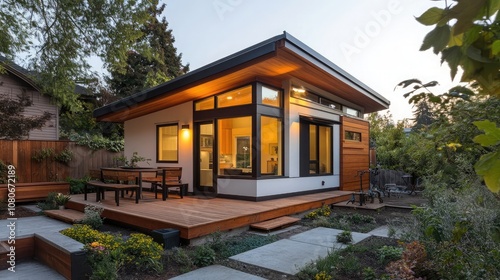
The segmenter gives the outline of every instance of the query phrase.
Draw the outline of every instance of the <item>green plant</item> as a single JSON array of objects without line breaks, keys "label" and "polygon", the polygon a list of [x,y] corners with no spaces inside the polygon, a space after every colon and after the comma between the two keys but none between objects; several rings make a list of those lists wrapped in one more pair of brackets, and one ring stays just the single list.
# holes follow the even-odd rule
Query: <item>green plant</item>
[{"label": "green plant", "polygon": [[332,278],[332,276],[327,274],[325,271],[322,271],[318,273],[314,276],[314,280],[331,280]]},{"label": "green plant", "polygon": [[391,261],[394,261],[400,259],[403,252],[403,248],[399,247],[389,246],[383,246],[377,250],[377,254],[381,263],[386,264]]},{"label": "green plant", "polygon": [[254,249],[271,243],[276,241],[278,237],[270,235],[268,236],[252,235],[248,235],[243,239],[231,238],[223,240],[222,245],[223,250],[215,249],[216,244],[210,244],[211,248],[212,248],[218,253],[220,258],[224,259],[234,255]]},{"label": "green plant", "polygon": [[8,166],[1,160],[0,161],[0,184],[4,184],[7,183],[7,178],[8,178],[7,174],[8,170]]},{"label": "green plant", "polygon": [[51,159],[54,155],[54,149],[50,148],[42,148],[42,149],[35,151],[32,157],[32,159],[39,163],[47,159]]},{"label": "green plant", "polygon": [[71,196],[70,195],[66,195],[61,193],[57,193],[57,194],[54,199],[55,202],[57,206],[64,206],[71,198]]},{"label": "green plant", "polygon": [[351,243],[353,239],[352,238],[352,233],[349,231],[344,231],[342,232],[336,236],[336,238],[337,242],[345,244],[347,244]]},{"label": "green plant", "polygon": [[331,208],[328,206],[330,205],[323,205],[322,207],[315,210],[309,213],[304,217],[310,219],[315,219],[322,216],[325,217],[329,217],[331,214]]},{"label": "green plant", "polygon": [[163,251],[163,247],[159,244],[154,241],[152,237],[139,233],[132,233],[123,245],[123,249],[125,264],[130,264],[136,267],[140,268],[141,271],[151,271],[159,273],[163,270],[163,266],[161,260]]},{"label": "green plant", "polygon": [[49,192],[46,199],[44,202],[39,202],[36,206],[42,210],[51,210],[58,209],[58,205],[56,202],[56,198],[58,195],[58,193],[56,192]]},{"label": "green plant", "polygon": [[406,245],[402,255],[401,259],[390,263],[387,267],[386,270],[392,278],[403,279],[414,279],[419,276],[415,271],[420,268],[424,267],[424,262],[426,261],[427,255],[424,245],[417,241],[415,241]]},{"label": "green plant", "polygon": [[366,267],[364,268],[363,269],[362,274],[363,280],[376,280],[378,279],[376,274],[372,267]]},{"label": "green plant", "polygon": [[197,246],[192,255],[193,263],[198,267],[202,267],[206,266],[211,265],[215,262],[216,257],[216,253],[215,252],[209,245],[205,244],[199,246]]},{"label": "green plant", "polygon": [[176,247],[171,250],[168,250],[166,253],[167,262],[174,262],[179,265],[181,266],[181,273],[185,273],[195,269],[195,267],[191,258],[187,252],[186,251],[186,250],[180,247]]},{"label": "green plant", "polygon": [[68,165],[68,164],[73,158],[73,152],[67,148],[66,148],[63,150],[58,154],[54,155],[54,160],[61,163]]},{"label": "green plant", "polygon": [[66,180],[70,185],[70,193],[73,194],[82,194],[84,191],[85,184],[91,179],[88,176],[80,179],[72,178],[68,177]]},{"label": "green plant", "polygon": [[92,271],[92,273],[89,279],[101,280],[102,279],[109,279],[111,280],[118,279],[118,272],[122,265],[121,257],[121,253],[119,249],[112,250],[105,245],[95,241],[84,246],[85,252],[86,250],[87,259]]},{"label": "green plant", "polygon": [[86,205],[84,209],[84,217],[80,222],[83,224],[88,225],[93,228],[96,229],[100,228],[103,224],[103,218],[101,218],[101,215],[104,209],[100,207],[92,205]]}]

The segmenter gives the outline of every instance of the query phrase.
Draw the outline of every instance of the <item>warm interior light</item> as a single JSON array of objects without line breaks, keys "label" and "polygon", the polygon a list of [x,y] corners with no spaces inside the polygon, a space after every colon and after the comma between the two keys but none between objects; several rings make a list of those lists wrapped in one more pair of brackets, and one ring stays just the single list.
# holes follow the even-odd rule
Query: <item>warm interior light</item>
[{"label": "warm interior light", "polygon": [[294,91],[300,93],[304,93],[307,91],[305,89],[297,88],[295,88],[295,87],[291,89]]},{"label": "warm interior light", "polygon": [[227,99],[228,100],[232,100],[234,98],[232,96],[228,96]]}]

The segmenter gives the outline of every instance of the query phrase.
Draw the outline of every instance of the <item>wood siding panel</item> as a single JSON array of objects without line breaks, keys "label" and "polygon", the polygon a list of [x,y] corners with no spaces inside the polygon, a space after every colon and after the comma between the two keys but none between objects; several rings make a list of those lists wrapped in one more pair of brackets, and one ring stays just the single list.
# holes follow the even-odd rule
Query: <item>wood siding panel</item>
[{"label": "wood siding panel", "polygon": [[[341,119],[342,124],[341,131],[341,180],[340,189],[346,191],[360,191],[360,179],[358,175],[359,170],[369,170],[369,122],[344,116]],[[345,140],[345,131],[361,132],[361,142],[356,142],[349,140]],[[369,190],[369,174],[365,174],[363,177],[363,190]]]}]

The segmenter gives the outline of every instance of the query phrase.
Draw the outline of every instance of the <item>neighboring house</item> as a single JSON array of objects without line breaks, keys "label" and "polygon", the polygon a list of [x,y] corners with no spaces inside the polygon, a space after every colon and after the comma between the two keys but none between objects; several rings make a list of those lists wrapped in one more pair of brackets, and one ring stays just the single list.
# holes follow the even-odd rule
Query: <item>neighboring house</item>
[{"label": "neighboring house", "polygon": [[[189,183],[189,190],[197,194],[253,200],[261,200],[337,189],[346,190],[360,190],[359,178],[356,171],[369,169],[369,123],[362,119],[364,114],[389,108],[389,101],[289,34],[284,33],[153,88],[146,90],[93,111],[98,121],[123,122],[125,133],[125,154],[129,157],[135,152],[144,157],[152,159],[152,166],[183,166],[183,181]],[[366,191],[369,179],[367,174],[363,179]]]},{"label": "neighboring house", "polygon": [[28,95],[33,102],[33,105],[25,108],[24,115],[27,116],[38,116],[43,115],[44,112],[49,112],[53,117],[40,129],[31,130],[27,139],[28,140],[59,140],[59,110],[57,106],[52,103],[49,96],[41,94],[41,90],[36,84],[30,76],[30,73],[25,69],[14,63],[7,61],[5,57],[0,56],[0,62],[5,69],[7,73],[0,73],[0,96],[3,96],[14,99],[24,93]]}]

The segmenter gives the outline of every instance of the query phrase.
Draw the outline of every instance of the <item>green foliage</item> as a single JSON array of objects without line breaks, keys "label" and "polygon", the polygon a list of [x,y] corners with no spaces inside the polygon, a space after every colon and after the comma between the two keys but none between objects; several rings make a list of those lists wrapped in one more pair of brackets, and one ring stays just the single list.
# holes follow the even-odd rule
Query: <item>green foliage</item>
[{"label": "green foliage", "polygon": [[174,262],[182,267],[180,269],[181,273],[185,273],[195,269],[195,267],[191,258],[185,249],[178,247],[176,247],[171,250],[167,251],[166,257],[169,263],[170,262]]},{"label": "green foliage", "polygon": [[332,278],[332,276],[327,274],[325,271],[322,271],[318,273],[314,276],[314,280],[331,280]]},{"label": "green foliage", "polygon": [[452,79],[457,74],[459,66],[463,71],[461,82],[475,82],[484,93],[499,96],[500,83],[498,73],[500,58],[500,31],[499,24],[500,17],[497,12],[500,8],[500,1],[496,0],[486,1],[468,0],[444,2],[446,6],[442,9],[435,7],[431,8],[416,19],[422,24],[435,27],[432,31],[427,34],[422,45],[421,50],[433,49],[436,54],[441,53],[442,57],[442,62],[446,61],[450,67]]},{"label": "green foliage", "polygon": [[61,233],[78,241],[84,244],[87,252],[87,257],[92,269],[92,274],[91,279],[117,279],[118,275],[118,270],[124,265],[131,267],[135,270],[143,272],[161,272],[163,268],[161,260],[163,250],[161,246],[153,241],[152,238],[143,234],[132,234],[125,242],[121,236],[108,233],[99,232],[88,225],[77,224],[72,227],[61,231]]},{"label": "green foliage", "polygon": [[0,184],[6,184],[8,180],[7,181],[8,169],[8,165],[6,164],[1,160],[0,161]]},{"label": "green foliage", "polygon": [[216,253],[209,245],[205,244],[203,245],[197,246],[192,255],[191,258],[192,259],[194,264],[198,267],[202,267],[211,265],[215,262],[216,258]]},{"label": "green foliage", "polygon": [[84,209],[84,218],[79,222],[85,225],[87,225],[94,229],[99,229],[103,224],[103,218],[101,218],[101,215],[104,209],[101,207],[96,206],[92,205],[86,205]]},{"label": "green foliage", "polygon": [[32,157],[32,159],[39,163],[40,163],[45,160],[50,159],[52,159],[55,153],[53,148],[42,148],[42,149],[35,151]]},{"label": "green foliage", "polygon": [[391,261],[394,261],[400,259],[403,252],[403,248],[399,247],[389,246],[385,246],[386,245],[383,246],[377,250],[377,254],[379,258],[379,262],[386,264]]},{"label": "green foliage", "polygon": [[440,184],[435,182],[429,185],[426,192],[429,197],[429,205],[422,208],[415,209],[414,213],[418,222],[412,230],[420,235],[413,237],[422,241],[428,254],[428,262],[425,266],[438,274],[440,279],[495,279],[500,277],[500,270],[498,266],[500,247],[498,240],[498,231],[500,207],[500,201],[474,178],[469,180],[464,180],[461,186],[453,189],[443,188]]},{"label": "green foliage", "polygon": [[172,34],[172,30],[168,29],[168,23],[165,17],[159,19],[166,5],[164,4],[158,6],[158,1],[154,0],[151,4],[148,10],[150,16],[149,20],[145,22],[141,29],[143,33],[141,37],[136,40],[137,45],[147,46],[148,52],[139,53],[132,48],[126,53],[126,68],[115,68],[110,71],[111,77],[108,82],[113,90],[118,96],[127,96],[139,92],[143,89],[153,87],[183,74],[189,71],[189,66],[182,65],[181,60],[182,55],[177,55],[177,51],[173,44],[175,40]]},{"label": "green foliage", "polygon": [[475,167],[477,174],[482,176],[488,188],[493,192],[498,193],[500,190],[500,149],[498,149],[500,142],[500,128],[497,127],[496,124],[489,121],[478,121],[473,124],[486,133],[477,136],[472,140],[484,147],[497,147],[496,151],[494,151],[484,155],[476,162]]},{"label": "green foliage", "polygon": [[336,238],[337,242],[345,244],[351,243],[353,239],[352,238],[352,233],[349,231],[344,231],[342,232],[336,236]]},{"label": "green foliage", "polygon": [[131,265],[138,268],[142,271],[150,271],[154,272],[159,273],[163,271],[163,266],[161,260],[162,259],[163,247],[159,244],[153,241],[152,237],[139,233],[134,233],[127,239],[122,247],[123,252],[124,256],[124,260],[126,265]]},{"label": "green foliage", "polygon": [[304,217],[310,219],[315,219],[319,217],[329,217],[331,214],[331,210],[329,205],[323,205],[322,207],[315,210],[309,213]]},{"label": "green foliage", "polygon": [[8,1],[0,2],[0,20],[2,43],[0,43],[0,53],[11,56],[21,52],[35,54],[30,57],[32,69],[39,73],[35,78],[44,91],[51,94],[58,104],[71,110],[76,111],[81,108],[75,90],[76,82],[85,83],[91,78],[91,66],[86,61],[92,56],[99,56],[109,68],[125,69],[126,52],[132,48],[141,53],[146,52],[147,46],[135,44],[136,40],[142,37],[143,33],[140,29],[151,16],[148,11],[153,1],[118,1],[114,0],[96,1],[61,1],[46,3],[31,1]]},{"label": "green foliage", "polygon": [[55,161],[68,165],[69,163],[73,158],[73,152],[67,148],[63,150],[60,153],[55,155],[54,157]]},{"label": "green foliage", "polygon": [[[43,114],[39,116],[34,116],[28,117],[23,115],[25,108],[30,106],[34,103],[27,94],[20,94],[17,99],[13,99],[2,96],[0,98],[0,138],[11,139],[21,139],[26,138],[31,130],[42,128],[46,122],[52,118],[52,115],[48,112],[43,112]],[[1,8],[0,10],[0,22],[1,18]],[[1,55],[1,48],[0,53]]]},{"label": "green foliage", "polygon": [[94,135],[86,134],[84,135],[72,134],[68,137],[71,141],[75,141],[78,145],[85,146],[93,150],[99,150],[104,149],[113,152],[120,152],[124,150],[124,139],[116,140],[111,140],[104,137],[100,135]]},{"label": "green foliage", "polygon": [[82,179],[72,178],[68,177],[66,180],[70,185],[70,193],[73,194],[82,194],[84,191],[84,187],[87,181],[88,182],[89,181],[89,177],[81,178]]},{"label": "green foliage", "polygon": [[44,211],[45,210],[53,210],[58,209],[58,206],[56,202],[56,198],[58,194],[57,192],[49,192],[46,199],[44,202],[39,202],[37,205],[37,207]]},{"label": "green foliage", "polygon": [[386,269],[392,279],[419,279],[415,277],[421,276],[420,271],[426,266],[427,253],[425,249],[424,245],[419,242],[415,241],[406,245],[402,255],[401,259],[393,262],[388,265]]}]

